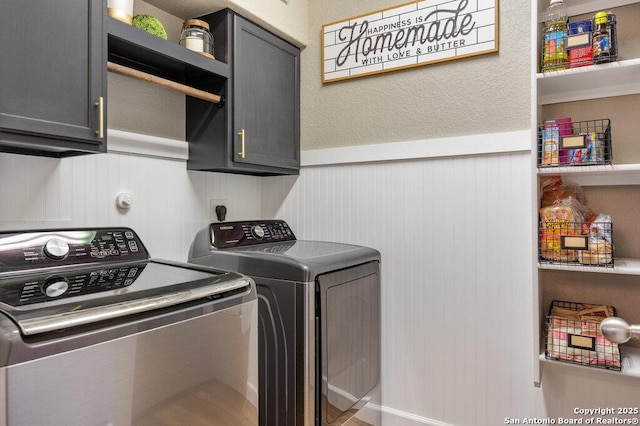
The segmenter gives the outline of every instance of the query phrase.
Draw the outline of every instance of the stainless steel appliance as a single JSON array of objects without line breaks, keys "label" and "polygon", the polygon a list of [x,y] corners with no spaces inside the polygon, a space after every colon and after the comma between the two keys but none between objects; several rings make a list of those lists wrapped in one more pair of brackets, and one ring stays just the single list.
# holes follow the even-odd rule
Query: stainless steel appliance
[{"label": "stainless steel appliance", "polygon": [[255,285],[251,279],[239,274],[186,264],[151,259],[140,238],[129,228],[101,228],[97,229],[53,230],[0,233],[0,424],[9,426],[58,425],[108,426],[139,425],[256,425],[258,420],[257,399],[257,305]]},{"label": "stainless steel appliance", "polygon": [[368,410],[374,401],[379,405],[380,350],[380,253],[370,248],[339,243],[297,240],[289,226],[282,220],[214,223],[197,233],[190,250],[189,261],[249,275],[256,281],[259,301],[259,342],[260,424],[271,426],[304,425],[343,425],[357,418],[369,424],[380,424],[379,409]]}]

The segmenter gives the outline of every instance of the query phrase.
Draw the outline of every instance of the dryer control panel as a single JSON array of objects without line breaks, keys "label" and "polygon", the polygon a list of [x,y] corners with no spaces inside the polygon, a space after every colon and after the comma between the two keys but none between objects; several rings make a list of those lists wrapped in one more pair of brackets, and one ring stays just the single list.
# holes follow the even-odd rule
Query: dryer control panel
[{"label": "dryer control panel", "polygon": [[295,236],[286,222],[282,220],[265,220],[260,221],[224,222],[211,224],[210,229],[211,245],[215,248],[220,249],[253,245],[260,244],[296,240]]}]

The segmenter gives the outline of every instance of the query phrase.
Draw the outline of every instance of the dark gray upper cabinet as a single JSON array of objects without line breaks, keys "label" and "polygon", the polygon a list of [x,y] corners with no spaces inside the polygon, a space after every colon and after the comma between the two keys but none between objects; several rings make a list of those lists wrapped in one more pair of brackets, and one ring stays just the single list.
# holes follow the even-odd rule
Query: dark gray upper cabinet
[{"label": "dark gray upper cabinet", "polygon": [[[248,21],[236,15],[234,19],[234,56],[233,69],[234,117],[235,147],[234,158],[237,162],[254,165],[265,165],[298,170],[299,163],[299,50]],[[242,146],[242,132],[244,132],[244,150]]]},{"label": "dark gray upper cabinet", "polygon": [[223,91],[227,99],[225,107],[220,108],[192,98],[187,99],[187,138],[190,148],[189,168],[193,170],[204,170],[263,175],[286,174],[297,174],[299,170],[300,136],[300,52],[298,48],[231,11],[227,9],[201,18],[209,22],[214,38],[214,53],[217,59],[229,64],[231,68],[231,74]]},{"label": "dark gray upper cabinet", "polygon": [[0,4],[0,151],[58,157],[106,151],[106,33],[104,29],[104,18],[106,7],[103,0],[31,0],[27,1],[3,0]]}]

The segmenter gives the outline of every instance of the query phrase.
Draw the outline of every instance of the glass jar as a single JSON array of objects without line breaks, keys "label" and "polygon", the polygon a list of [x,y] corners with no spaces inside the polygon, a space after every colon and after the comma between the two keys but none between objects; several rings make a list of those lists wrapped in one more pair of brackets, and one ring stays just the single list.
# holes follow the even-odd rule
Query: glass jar
[{"label": "glass jar", "polygon": [[181,34],[180,45],[186,48],[200,53],[213,58],[213,38],[209,30],[209,24],[205,21],[194,19],[189,19],[184,22]]},{"label": "glass jar", "polygon": [[107,8],[108,16],[126,23],[130,25],[132,24],[134,0],[107,0]]},{"label": "glass jar", "polygon": [[595,29],[592,36],[593,59],[595,63],[608,62],[610,55],[610,35],[607,26],[607,12],[598,12],[594,18]]}]

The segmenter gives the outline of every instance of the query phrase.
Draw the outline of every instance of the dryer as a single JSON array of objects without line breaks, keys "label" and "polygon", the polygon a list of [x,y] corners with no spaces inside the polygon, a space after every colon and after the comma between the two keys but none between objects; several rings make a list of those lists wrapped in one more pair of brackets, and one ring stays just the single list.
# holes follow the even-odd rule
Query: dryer
[{"label": "dryer", "polygon": [[190,262],[249,275],[255,281],[258,293],[259,341],[259,423],[264,426],[341,425],[360,419],[367,424],[380,425],[379,409],[367,409],[379,403],[380,381],[380,253],[372,248],[331,242],[297,240],[289,225],[283,220],[251,221],[212,223],[197,234],[190,249],[189,258]]}]

